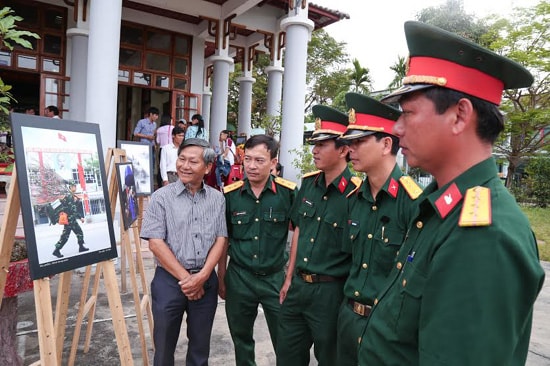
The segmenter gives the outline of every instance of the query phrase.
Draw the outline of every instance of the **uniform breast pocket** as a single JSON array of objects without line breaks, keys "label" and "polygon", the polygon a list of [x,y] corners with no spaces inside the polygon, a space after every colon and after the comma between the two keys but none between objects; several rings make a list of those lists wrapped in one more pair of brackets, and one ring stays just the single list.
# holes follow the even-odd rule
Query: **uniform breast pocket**
[{"label": "uniform breast pocket", "polygon": [[374,237],[374,242],[376,243],[375,252],[376,252],[374,257],[378,265],[387,269],[386,273],[392,266],[396,256],[403,242],[405,233],[397,228],[389,226],[387,226],[383,229],[379,228]]},{"label": "uniform breast pocket", "polygon": [[345,213],[328,212],[326,216],[324,221],[331,229],[331,231],[335,233],[336,237],[339,241],[341,241],[343,233],[346,215]]},{"label": "uniform breast pocket", "polygon": [[237,215],[231,215],[232,234],[234,238],[243,240],[252,238],[252,234],[250,228],[250,222],[251,218],[249,214],[241,214]]},{"label": "uniform breast pocket", "polygon": [[304,199],[298,208],[298,213],[300,217],[304,217],[311,218],[315,215],[315,208],[314,204]]},{"label": "uniform breast pocket", "polygon": [[408,263],[409,268],[403,274],[400,282],[397,284],[400,288],[401,306],[395,308],[400,310],[397,319],[397,331],[401,336],[410,341],[417,341],[418,328],[422,297],[425,289],[426,281],[426,276],[417,269],[413,267]]},{"label": "uniform breast pocket", "polygon": [[264,224],[267,225],[266,235],[270,237],[277,238],[286,237],[288,234],[288,226],[286,222],[286,216],[284,212],[276,211],[267,211],[269,212],[264,212],[263,217]]}]

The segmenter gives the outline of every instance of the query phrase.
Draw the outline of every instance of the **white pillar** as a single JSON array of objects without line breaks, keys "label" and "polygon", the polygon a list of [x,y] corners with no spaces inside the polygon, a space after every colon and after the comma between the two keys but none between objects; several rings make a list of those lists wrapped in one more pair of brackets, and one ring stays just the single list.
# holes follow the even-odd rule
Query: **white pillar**
[{"label": "white pillar", "polygon": [[116,147],[116,127],[118,74],[119,52],[122,0],[113,0],[109,1],[90,1],[89,21],[88,64],[86,96],[86,121],[100,124],[102,146],[104,154],[109,147]]},{"label": "white pillar", "polygon": [[212,94],[209,88],[205,88],[202,95],[202,106],[201,108],[202,114],[201,114],[205,123],[205,127],[210,131],[211,127],[210,126],[211,102]]},{"label": "white pillar", "polygon": [[281,113],[281,101],[283,77],[284,68],[280,66],[269,66],[264,69],[268,76],[267,97],[267,104],[266,109],[267,115],[274,116],[279,116]]},{"label": "white pillar", "polygon": [[303,144],[304,118],[304,110],[306,90],[306,79],[307,51],[310,34],[314,27],[313,22],[307,18],[307,7],[303,9],[299,7],[289,12],[289,16],[281,21],[281,28],[286,31],[286,46],[284,64],[283,97],[280,162],[284,166],[285,178],[296,181],[301,172],[291,164],[296,156],[289,151],[300,148]]},{"label": "white pillar", "polygon": [[219,133],[227,127],[227,114],[228,92],[230,67],[233,66],[233,58],[226,56],[211,56],[210,59],[213,63],[214,67],[212,85],[212,99],[210,125],[210,142],[213,146],[217,146],[218,144]]},{"label": "white pillar", "polygon": [[252,87],[255,80],[253,77],[244,76],[236,79],[239,83],[239,92],[238,115],[238,135],[245,133],[247,137],[250,137],[252,129],[251,124],[252,102]]},{"label": "white pillar", "polygon": [[70,100],[69,115],[65,118],[82,122],[86,120],[86,95],[87,73],[88,43],[88,30],[79,28],[71,28],[67,30],[67,37],[70,38],[71,46],[70,84]]}]

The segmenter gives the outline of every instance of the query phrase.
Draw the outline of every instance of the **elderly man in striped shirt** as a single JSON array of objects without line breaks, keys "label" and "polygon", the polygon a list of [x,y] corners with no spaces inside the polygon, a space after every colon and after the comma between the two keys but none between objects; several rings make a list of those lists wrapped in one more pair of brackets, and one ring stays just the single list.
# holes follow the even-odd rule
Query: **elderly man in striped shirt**
[{"label": "elderly man in striped shirt", "polygon": [[187,140],[179,147],[176,168],[179,180],[154,192],[144,215],[140,236],[149,242],[149,248],[155,256],[157,266],[151,285],[153,319],[155,324],[153,337],[155,346],[154,366],[167,366],[174,365],[174,354],[184,313],[187,312],[187,334],[189,338],[186,365],[190,366],[207,365],[212,327],[217,304],[218,282],[214,268],[221,256],[227,237],[227,230],[225,218],[225,201],[222,193],[203,183],[203,178],[210,170],[216,155],[205,140],[192,138]]}]

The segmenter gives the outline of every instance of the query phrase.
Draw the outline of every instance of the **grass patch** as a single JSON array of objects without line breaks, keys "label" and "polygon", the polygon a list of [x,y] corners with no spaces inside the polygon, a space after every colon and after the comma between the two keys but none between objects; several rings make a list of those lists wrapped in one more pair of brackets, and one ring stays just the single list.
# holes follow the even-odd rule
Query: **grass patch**
[{"label": "grass patch", "polygon": [[529,220],[537,238],[540,256],[540,259],[546,261],[550,261],[550,208],[528,207],[522,207],[523,212],[526,214]]}]

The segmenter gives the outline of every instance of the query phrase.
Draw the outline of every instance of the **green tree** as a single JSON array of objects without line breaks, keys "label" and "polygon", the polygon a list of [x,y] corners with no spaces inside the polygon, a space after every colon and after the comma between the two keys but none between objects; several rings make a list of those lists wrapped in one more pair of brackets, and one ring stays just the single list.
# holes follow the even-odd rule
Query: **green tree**
[{"label": "green tree", "polygon": [[395,73],[395,75],[392,81],[389,85],[388,88],[389,90],[393,90],[397,89],[402,86],[402,81],[406,74],[407,65],[407,61],[406,57],[398,56],[398,60],[389,68]]},{"label": "green tree", "polygon": [[352,63],[353,67],[349,75],[351,83],[351,88],[353,92],[368,94],[372,89],[372,81],[369,73],[369,69],[361,66],[359,60],[353,59]]},{"label": "green tree", "polygon": [[528,196],[533,199],[535,204],[540,207],[547,207],[550,203],[550,157],[546,156],[539,156],[529,160],[526,170],[527,176],[526,183]]},{"label": "green tree", "polygon": [[506,185],[511,187],[519,167],[527,162],[530,157],[548,148],[549,144],[547,136],[550,123],[550,2],[542,1],[532,8],[516,8],[510,19],[500,19],[495,22],[488,36],[491,40],[490,47],[496,52],[506,56],[522,64],[532,72],[535,80],[532,86],[526,89],[506,90],[503,95],[503,101],[501,107],[506,116],[505,123],[505,133],[495,146],[495,151],[505,156],[509,164]]},{"label": "green tree", "polygon": [[[10,7],[5,7],[0,10],[0,49],[6,48],[11,51],[15,45],[19,45],[25,48],[31,49],[33,44],[24,37],[40,38],[37,34],[23,30],[18,30],[15,23],[24,19],[13,14],[15,13]],[[6,85],[0,77],[0,112],[6,114],[10,113],[8,109],[11,101],[15,101],[15,100],[10,92],[12,86]]]}]

